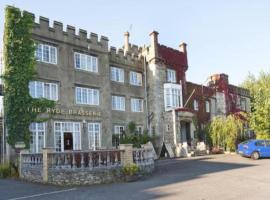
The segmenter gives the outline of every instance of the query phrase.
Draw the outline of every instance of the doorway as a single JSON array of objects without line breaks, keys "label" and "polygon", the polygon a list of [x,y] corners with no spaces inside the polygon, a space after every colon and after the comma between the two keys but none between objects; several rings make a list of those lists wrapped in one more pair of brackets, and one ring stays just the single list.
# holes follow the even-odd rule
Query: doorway
[{"label": "doorway", "polygon": [[187,142],[188,145],[191,146],[191,134],[190,129],[191,123],[186,121],[182,121],[180,122],[181,128],[181,142],[184,143],[182,142]]},{"label": "doorway", "polygon": [[64,150],[73,150],[73,137],[71,132],[64,132]]}]

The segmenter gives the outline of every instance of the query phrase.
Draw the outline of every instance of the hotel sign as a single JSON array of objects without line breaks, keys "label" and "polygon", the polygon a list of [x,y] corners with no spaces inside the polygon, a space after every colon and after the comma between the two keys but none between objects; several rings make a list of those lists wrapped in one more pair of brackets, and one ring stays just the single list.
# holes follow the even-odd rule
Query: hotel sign
[{"label": "hotel sign", "polygon": [[97,111],[93,111],[82,109],[73,109],[55,108],[46,108],[45,110],[41,110],[43,109],[36,107],[38,108],[33,107],[32,108],[28,108],[29,113],[30,112],[39,113],[58,114],[63,115],[73,115],[82,116],[97,117],[101,117],[101,112]]}]

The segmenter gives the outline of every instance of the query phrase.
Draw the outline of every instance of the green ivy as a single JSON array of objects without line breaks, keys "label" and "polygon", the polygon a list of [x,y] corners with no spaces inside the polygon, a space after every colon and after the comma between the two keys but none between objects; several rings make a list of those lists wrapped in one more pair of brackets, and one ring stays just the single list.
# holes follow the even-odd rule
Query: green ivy
[{"label": "green ivy", "polygon": [[34,20],[31,14],[25,11],[22,12],[17,8],[8,5],[5,10],[4,48],[4,61],[5,71],[3,76],[4,82],[4,98],[5,122],[8,133],[8,143],[14,147],[15,143],[20,141],[24,141],[28,149],[29,145],[29,139],[30,137],[29,126],[31,122],[37,121],[38,113],[29,112],[27,108],[38,107],[44,110],[48,107],[54,107],[54,102],[46,99],[33,99],[29,94],[28,86],[30,81],[35,79],[36,72],[35,63],[35,44],[32,38],[32,31],[34,24]]}]

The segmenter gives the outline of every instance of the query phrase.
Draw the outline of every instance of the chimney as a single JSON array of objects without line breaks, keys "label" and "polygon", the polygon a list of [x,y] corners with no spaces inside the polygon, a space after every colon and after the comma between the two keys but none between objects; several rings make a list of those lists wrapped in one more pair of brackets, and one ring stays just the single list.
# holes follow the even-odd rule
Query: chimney
[{"label": "chimney", "polygon": [[124,54],[126,54],[130,49],[129,40],[129,36],[130,36],[129,32],[125,32],[124,35]]},{"label": "chimney", "polygon": [[179,51],[185,54],[186,56],[187,54],[187,47],[186,49],[187,45],[187,44],[183,42],[183,44],[182,42],[179,46]]},{"label": "chimney", "polygon": [[149,34],[150,36],[150,53],[152,58],[157,58],[158,56],[158,34],[160,34],[156,31],[154,31]]},{"label": "chimney", "polygon": [[156,48],[158,43],[158,34],[160,34],[156,31],[154,31],[150,33],[151,45],[152,48]]}]

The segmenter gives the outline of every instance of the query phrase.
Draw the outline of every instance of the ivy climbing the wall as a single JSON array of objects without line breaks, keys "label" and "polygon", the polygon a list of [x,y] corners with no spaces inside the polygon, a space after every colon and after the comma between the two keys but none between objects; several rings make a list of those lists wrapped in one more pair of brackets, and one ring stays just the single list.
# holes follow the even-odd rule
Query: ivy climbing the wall
[{"label": "ivy climbing the wall", "polygon": [[25,142],[27,149],[29,146],[29,140],[30,136],[29,127],[30,123],[36,121],[40,121],[43,119],[38,119],[38,113],[29,112],[27,108],[38,107],[43,111],[47,108],[54,107],[54,102],[46,99],[33,99],[29,94],[29,90],[28,86],[30,81],[35,79],[36,70],[35,65],[35,44],[32,38],[32,31],[34,24],[34,20],[31,14],[24,11],[22,12],[17,8],[8,5],[5,10],[4,44],[4,61],[5,71],[3,76],[4,82],[4,97],[5,123],[8,134],[8,142],[13,148],[16,142]]}]

